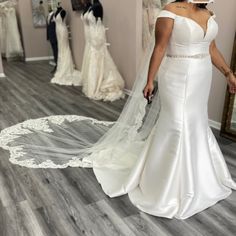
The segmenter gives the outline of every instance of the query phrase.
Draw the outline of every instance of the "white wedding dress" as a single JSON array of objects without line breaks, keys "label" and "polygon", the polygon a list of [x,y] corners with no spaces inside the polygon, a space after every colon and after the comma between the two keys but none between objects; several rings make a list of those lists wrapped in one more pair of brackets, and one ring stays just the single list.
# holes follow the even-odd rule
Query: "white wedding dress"
[{"label": "white wedding dress", "polygon": [[124,92],[123,92],[125,83],[118,70],[107,48],[108,44],[106,38],[106,32],[107,28],[105,28],[100,18],[96,19],[93,14],[93,11],[87,11],[84,15],[80,15],[84,25],[85,45],[82,68],[81,70],[82,90],[85,95],[91,99],[109,101],[114,101],[121,98],[124,98]]},{"label": "white wedding dress", "polygon": [[75,67],[72,57],[68,36],[68,30],[67,26],[65,22],[65,19],[63,20],[60,13],[58,13],[54,18],[54,20],[56,24],[56,32],[58,44],[58,57],[57,68],[56,72],[54,76],[51,80],[51,83],[53,83],[61,85],[68,85],[81,86],[81,75],[80,71],[76,70]]},{"label": "white wedding dress", "polygon": [[218,28],[214,15],[208,18],[206,33],[197,22],[189,18],[177,15],[167,10],[162,10],[159,17],[167,17],[175,20],[173,30],[168,46],[166,54],[157,73],[158,91],[154,97],[152,104],[148,105],[143,96],[142,91],[146,83],[149,63],[154,44],[154,37],[147,54],[144,58],[144,65],[136,80],[131,94],[117,122],[98,121],[92,118],[80,116],[55,116],[26,121],[3,130],[0,136],[0,146],[10,151],[10,159],[12,163],[32,168],[51,168],[82,167],[93,168],[94,173],[104,192],[111,197],[116,197],[127,193],[131,202],[142,211],[152,215],[169,218],[185,219],[199,212],[204,210],[229,196],[236,188],[236,184],[232,178],[217,142],[208,123],[208,101],[212,78],[212,64],[209,49],[210,42],[217,36]]},{"label": "white wedding dress", "polygon": [[164,7],[167,3],[167,1],[161,0],[143,0],[142,3],[143,8],[142,11],[143,12],[142,19],[142,45],[144,50],[148,47],[150,40],[151,37],[155,28],[156,19],[160,12],[162,7]]},{"label": "white wedding dress", "polygon": [[15,6],[14,2],[6,1],[8,2],[0,3],[0,37],[1,53],[2,53],[4,57],[8,59],[16,57],[23,57],[23,49],[21,41],[20,34],[17,21]]}]

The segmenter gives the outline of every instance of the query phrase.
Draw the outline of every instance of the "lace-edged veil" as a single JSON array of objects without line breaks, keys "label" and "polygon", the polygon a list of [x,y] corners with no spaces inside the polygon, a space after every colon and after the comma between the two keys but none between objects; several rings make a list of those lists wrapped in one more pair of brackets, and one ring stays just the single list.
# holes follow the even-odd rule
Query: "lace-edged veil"
[{"label": "lace-edged veil", "polygon": [[89,117],[74,115],[66,115],[52,116],[36,119],[26,121],[2,130],[0,134],[0,146],[10,152],[10,160],[12,163],[31,168],[56,168],[77,167],[90,167],[100,166],[112,168],[128,168],[133,165],[136,160],[139,156],[139,154],[158,118],[160,109],[160,100],[158,90],[151,105],[147,105],[147,101],[143,96],[143,90],[147,81],[147,76],[150,60],[155,42],[154,34],[153,35],[144,56],[130,95],[117,121],[113,122],[101,121]]}]

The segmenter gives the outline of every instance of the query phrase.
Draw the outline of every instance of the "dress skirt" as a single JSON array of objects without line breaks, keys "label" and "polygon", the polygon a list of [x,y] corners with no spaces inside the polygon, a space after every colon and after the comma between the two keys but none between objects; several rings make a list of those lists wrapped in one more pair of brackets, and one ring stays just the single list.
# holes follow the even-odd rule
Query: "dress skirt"
[{"label": "dress skirt", "polygon": [[140,148],[140,154],[135,164],[129,169],[112,170],[108,168],[96,167],[93,168],[96,177],[102,186],[105,193],[111,197],[119,196],[127,193],[131,202],[142,211],[152,215],[169,218],[185,219],[211,206],[230,195],[232,191],[231,188],[236,189],[236,185],[229,172],[222,153],[208,123],[208,101],[212,79],[212,64],[210,55],[203,58],[180,58],[166,57],[159,70],[158,75],[158,79],[161,107],[159,118],[147,140]]}]

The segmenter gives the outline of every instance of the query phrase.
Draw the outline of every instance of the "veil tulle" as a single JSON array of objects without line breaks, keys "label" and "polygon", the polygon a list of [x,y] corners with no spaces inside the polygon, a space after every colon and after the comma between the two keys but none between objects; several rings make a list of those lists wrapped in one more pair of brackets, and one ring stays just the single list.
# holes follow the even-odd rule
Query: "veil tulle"
[{"label": "veil tulle", "polygon": [[9,150],[11,163],[31,168],[55,168],[78,167],[86,167],[91,168],[97,166],[109,167],[119,169],[128,168],[134,164],[145,142],[156,122],[158,118],[160,110],[160,100],[158,90],[155,95],[152,104],[147,105],[147,101],[143,96],[143,90],[147,81],[147,76],[150,60],[155,43],[155,39],[153,35],[147,48],[131,92],[117,121],[113,122],[101,121],[89,117],[73,115],[67,115],[51,116],[37,119],[29,120],[7,128],[1,131],[0,136],[0,146],[4,149]]}]

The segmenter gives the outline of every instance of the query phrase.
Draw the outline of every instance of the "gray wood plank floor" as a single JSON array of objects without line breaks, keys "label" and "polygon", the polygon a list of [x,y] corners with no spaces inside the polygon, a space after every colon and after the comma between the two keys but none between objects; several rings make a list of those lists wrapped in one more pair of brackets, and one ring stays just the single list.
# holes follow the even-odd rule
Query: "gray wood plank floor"
[{"label": "gray wood plank floor", "polygon": [[[127,235],[144,236],[230,236],[236,235],[236,195],[235,191],[225,200],[219,202],[214,206],[183,221],[175,219],[168,219],[152,216],[142,212],[132,205],[127,195],[115,198],[110,198],[104,194],[91,169],[71,168],[54,170],[50,169],[30,169],[11,164],[8,159],[8,152],[0,149],[0,236],[78,236],[82,235],[105,236]],[[22,62],[4,62],[7,78],[0,80],[0,129],[16,124],[30,118],[36,118],[50,115],[73,114],[84,115],[104,120],[116,120],[121,112],[125,100],[120,100],[113,103],[90,100],[83,95],[79,87],[67,87],[49,84],[52,69],[47,62],[26,63]],[[236,179],[236,144],[219,136],[218,131],[213,130],[218,140],[233,178]]]}]

